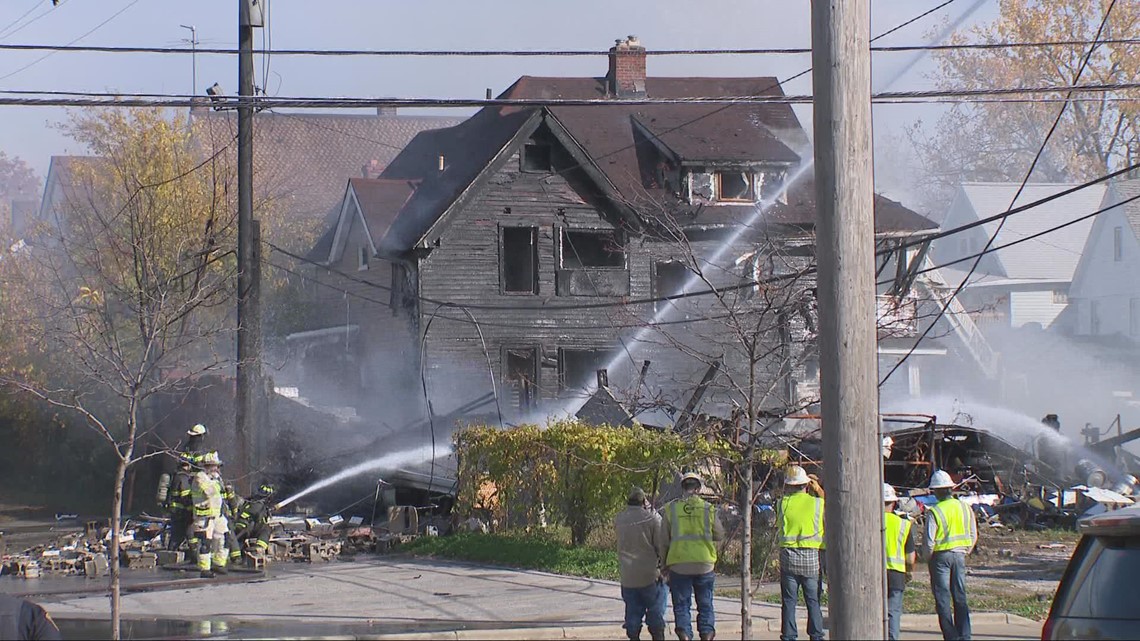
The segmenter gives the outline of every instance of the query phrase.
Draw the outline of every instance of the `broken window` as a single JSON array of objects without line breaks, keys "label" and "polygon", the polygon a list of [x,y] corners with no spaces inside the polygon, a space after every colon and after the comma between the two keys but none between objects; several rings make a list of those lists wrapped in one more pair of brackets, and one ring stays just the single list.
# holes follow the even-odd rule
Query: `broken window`
[{"label": "broken window", "polygon": [[570,270],[589,268],[624,268],[626,263],[625,258],[625,250],[618,231],[614,230],[572,230],[561,228],[561,258],[562,268]]},{"label": "broken window", "polygon": [[522,171],[527,172],[544,173],[548,173],[552,171],[552,162],[551,145],[540,143],[528,143],[523,146],[522,155]]},{"label": "broken window", "polygon": [[[656,263],[654,271],[653,292],[655,297],[666,297],[682,293],[692,273],[684,263],[676,261]],[[659,301],[658,306],[669,303],[673,301]]]},{"label": "broken window", "polygon": [[500,258],[502,291],[508,293],[538,294],[538,229],[534,227],[502,227],[501,232]]},{"label": "broken window", "polygon": [[716,173],[717,199],[723,201],[755,202],[752,173],[736,171],[722,171]]},{"label": "broken window", "polygon": [[504,353],[504,377],[507,384],[512,405],[523,410],[536,406],[538,397],[537,387],[538,379],[538,350],[533,347],[519,347],[517,348],[505,348]]},{"label": "broken window", "polygon": [[614,351],[603,349],[593,349],[563,348],[559,351],[559,379],[562,388],[570,390],[586,390],[596,379],[598,370],[607,369],[614,356]]},{"label": "broken window", "polygon": [[766,171],[755,178],[759,185],[760,198],[766,201],[775,201],[783,204],[787,204],[786,174],[784,171]]}]

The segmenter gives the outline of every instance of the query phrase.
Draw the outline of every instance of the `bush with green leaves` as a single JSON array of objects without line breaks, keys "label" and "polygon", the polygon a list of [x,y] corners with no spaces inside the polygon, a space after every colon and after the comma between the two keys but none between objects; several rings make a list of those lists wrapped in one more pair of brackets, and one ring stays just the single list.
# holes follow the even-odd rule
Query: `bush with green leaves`
[{"label": "bush with green leaves", "polygon": [[573,545],[582,545],[591,531],[623,508],[631,488],[640,487],[652,496],[682,470],[694,469],[715,476],[720,462],[734,458],[727,444],[701,436],[685,437],[675,433],[651,431],[640,427],[593,426],[574,421],[555,421],[543,427],[531,424],[508,428],[481,426],[466,427],[456,434],[456,449],[459,459],[459,511],[466,513],[483,513],[510,527],[532,527],[542,522],[570,527]]}]

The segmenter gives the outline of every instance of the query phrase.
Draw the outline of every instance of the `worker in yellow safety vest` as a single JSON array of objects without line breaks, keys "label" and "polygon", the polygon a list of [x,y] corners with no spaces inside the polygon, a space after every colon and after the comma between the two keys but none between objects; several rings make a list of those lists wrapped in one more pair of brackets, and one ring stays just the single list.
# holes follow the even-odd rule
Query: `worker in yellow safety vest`
[{"label": "worker in yellow safety vest", "polygon": [[679,639],[684,641],[693,639],[691,604],[695,594],[697,609],[697,630],[702,641],[709,641],[715,638],[715,615],[713,607],[713,595],[715,578],[714,567],[717,559],[716,542],[723,539],[724,531],[715,507],[700,497],[702,481],[698,474],[690,472],[683,475],[681,481],[682,497],[667,504],[662,510],[660,545],[666,568],[664,573],[669,584],[675,618],[675,631]]},{"label": "worker in yellow safety vest", "polygon": [[192,489],[192,499],[194,514],[195,537],[199,542],[197,565],[203,578],[212,578],[217,573],[226,574],[227,557],[225,542],[228,525],[227,519],[223,513],[223,504],[225,491],[220,472],[221,461],[217,452],[209,452],[201,458],[202,469],[194,475]]},{"label": "worker in yellow safety vest", "polygon": [[883,483],[885,560],[887,573],[888,640],[893,641],[899,639],[904,590],[916,560],[914,539],[910,520],[901,517],[894,512],[898,502],[897,493],[891,485]]},{"label": "worker in yellow safety vest", "polygon": [[973,549],[977,540],[977,529],[976,518],[970,506],[951,494],[955,484],[948,473],[938,469],[932,476],[929,485],[937,502],[927,508],[923,555],[928,560],[932,590],[943,638],[948,641],[971,638],[970,612],[967,601],[965,556]]},{"label": "worker in yellow safety vest", "polygon": [[811,479],[801,466],[793,465],[785,473],[785,497],[780,501],[778,513],[781,580],[781,609],[782,615],[781,640],[794,641],[797,637],[796,606],[801,590],[808,610],[808,635],[813,641],[824,639],[823,620],[819,597],[820,551],[824,544],[824,499],[810,495],[805,491]]}]

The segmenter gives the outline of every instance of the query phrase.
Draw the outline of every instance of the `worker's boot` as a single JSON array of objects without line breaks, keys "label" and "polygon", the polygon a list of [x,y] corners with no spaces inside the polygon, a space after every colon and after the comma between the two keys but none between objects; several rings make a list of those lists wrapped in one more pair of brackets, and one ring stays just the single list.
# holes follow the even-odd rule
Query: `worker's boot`
[{"label": "worker's boot", "polygon": [[210,570],[202,570],[200,573],[200,577],[206,579],[211,579],[216,577],[215,573]]},{"label": "worker's boot", "polygon": [[219,575],[224,575],[228,573],[228,569],[224,566],[218,566],[214,568],[214,572]]},{"label": "worker's boot", "polygon": [[665,628],[649,628],[649,631],[652,641],[665,641]]},{"label": "worker's boot", "polygon": [[675,631],[679,640],[680,641],[691,641],[691,637],[684,631],[678,628]]},{"label": "worker's boot", "polygon": [[715,637],[715,631],[708,633],[700,633],[700,641],[714,641]]}]

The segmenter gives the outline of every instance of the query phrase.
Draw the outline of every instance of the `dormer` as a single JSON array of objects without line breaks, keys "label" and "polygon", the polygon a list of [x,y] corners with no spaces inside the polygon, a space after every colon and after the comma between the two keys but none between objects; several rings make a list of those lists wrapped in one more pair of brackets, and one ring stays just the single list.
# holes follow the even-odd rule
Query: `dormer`
[{"label": "dormer", "polygon": [[713,205],[731,205],[752,204],[775,199],[786,202],[779,191],[789,168],[799,163],[799,156],[775,137],[767,128],[756,122],[743,122],[739,119],[719,119],[715,116],[694,120],[675,113],[648,108],[632,117],[635,129],[653,144],[661,159],[657,164],[657,182],[688,204]]}]

